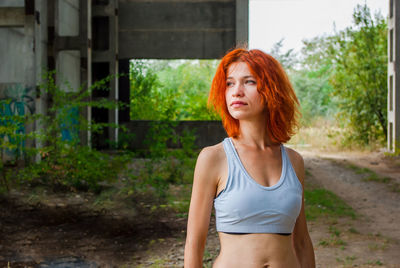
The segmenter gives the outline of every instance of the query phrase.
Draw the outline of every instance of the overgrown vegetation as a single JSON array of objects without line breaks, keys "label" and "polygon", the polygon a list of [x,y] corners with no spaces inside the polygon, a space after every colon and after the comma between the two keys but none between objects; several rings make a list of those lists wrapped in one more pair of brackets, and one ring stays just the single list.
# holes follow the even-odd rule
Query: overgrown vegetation
[{"label": "overgrown vegetation", "polygon": [[[69,90],[59,89],[54,80],[55,72],[48,72],[43,79],[44,83],[39,87],[50,97],[51,101],[46,114],[36,114],[23,116],[13,115],[7,116],[2,124],[1,134],[4,138],[7,133],[7,139],[2,138],[2,153],[8,152],[8,160],[6,164],[12,167],[7,168],[2,164],[3,185],[8,191],[11,185],[46,185],[54,189],[75,190],[91,190],[97,192],[101,190],[102,184],[116,181],[118,174],[124,167],[128,159],[125,155],[110,155],[81,145],[79,136],[79,132],[87,132],[89,128],[94,133],[100,132],[106,126],[112,126],[108,124],[88,122],[80,111],[88,106],[109,109],[114,108],[118,105],[105,99],[88,101],[90,92],[83,87],[79,89],[68,88],[68,84],[63,85]],[[109,77],[94,84],[91,90],[108,90]],[[43,126],[30,132],[17,131],[16,128],[24,128],[29,124],[35,124]],[[41,146],[32,147],[24,146],[27,139]]]},{"label": "overgrown vegetation", "polygon": [[336,48],[331,50],[331,54],[335,67],[331,80],[334,90],[334,95],[338,97],[340,110],[339,119],[352,130],[347,138],[363,144],[367,144],[371,141],[379,140],[386,137],[387,133],[387,25],[385,20],[382,15],[377,14],[373,17],[370,12],[369,8],[365,5],[358,5],[353,14],[354,23],[354,27],[350,27],[340,33],[336,36],[332,45]]},{"label": "overgrown vegetation", "polygon": [[[1,165],[2,176],[1,185],[7,191],[16,186],[45,187],[59,191],[91,191],[98,193],[106,191],[98,197],[108,196],[108,192],[118,195],[118,199],[109,198],[106,203],[121,202],[121,198],[142,200],[150,204],[153,212],[160,208],[171,208],[182,214],[188,208],[188,200],[175,202],[169,194],[169,188],[174,185],[189,185],[193,175],[195,151],[194,146],[195,138],[193,130],[188,129],[179,134],[175,132],[177,107],[174,96],[163,100],[165,92],[156,88],[157,83],[148,68],[140,65],[131,72],[139,71],[132,78],[133,88],[142,90],[142,98],[138,98],[145,105],[131,111],[138,116],[145,114],[145,107],[149,108],[148,113],[156,111],[153,116],[146,118],[154,120],[144,142],[147,146],[148,150],[137,152],[121,151],[112,154],[82,145],[79,133],[86,133],[90,129],[92,134],[99,133],[109,127],[117,127],[110,124],[88,122],[81,111],[88,106],[106,109],[113,109],[118,105],[105,99],[93,101],[88,99],[90,92],[83,87],[79,89],[61,89],[55,85],[54,71],[47,74],[41,87],[51,99],[47,113],[23,116],[3,116],[0,135],[8,135],[8,139],[2,139],[1,151],[11,153],[6,166]],[[108,90],[110,77],[95,83],[91,90]],[[27,133],[17,130],[33,123],[44,126],[34,131]],[[138,162],[142,163],[140,167],[127,168],[135,157],[146,157]],[[131,135],[118,144],[122,147],[136,137]],[[42,146],[32,147],[24,146],[28,139]],[[128,133],[123,127],[119,126],[122,133]],[[168,149],[171,144],[180,149]],[[159,108],[158,112],[152,106]],[[115,188],[118,181],[120,186]]]},{"label": "overgrown vegetation", "polygon": [[356,144],[363,146],[368,146],[375,143],[382,145],[385,141],[387,131],[387,22],[379,12],[373,16],[366,5],[358,5],[355,9],[353,15],[353,26],[347,28],[332,35],[318,36],[309,40],[304,40],[304,46],[299,55],[289,51],[284,53],[279,50],[279,45],[273,51],[285,66],[288,72],[301,104],[303,125],[309,127],[321,119],[346,130],[339,145],[349,146]]},{"label": "overgrown vegetation", "polygon": [[207,109],[207,100],[209,88],[218,63],[218,60],[184,60],[174,61],[132,60],[130,77],[131,79],[131,120],[168,120],[172,121],[183,120],[214,120],[218,119],[217,115],[211,111]]}]

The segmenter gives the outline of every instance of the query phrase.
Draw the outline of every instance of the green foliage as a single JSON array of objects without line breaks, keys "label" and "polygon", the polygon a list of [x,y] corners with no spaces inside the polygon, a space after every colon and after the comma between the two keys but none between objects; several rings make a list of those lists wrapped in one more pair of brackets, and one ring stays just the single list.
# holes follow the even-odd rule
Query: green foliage
[{"label": "green foliage", "polygon": [[181,120],[209,120],[218,119],[217,115],[207,109],[207,101],[209,88],[218,62],[214,60],[176,61],[133,60],[131,64],[130,72],[131,82],[131,119],[136,120],[168,120],[172,121]]},{"label": "green foliage", "polygon": [[[127,162],[125,158],[117,156],[111,157],[105,154],[80,145],[79,132],[82,131],[86,132],[90,129],[93,133],[100,132],[106,126],[113,126],[104,123],[88,122],[80,111],[88,106],[109,109],[113,109],[122,105],[103,99],[95,100],[88,100],[92,90],[108,90],[110,77],[97,82],[88,90],[84,87],[77,89],[68,88],[68,84],[63,85],[69,90],[59,88],[54,81],[55,72],[48,72],[43,79],[44,83],[40,86],[50,98],[50,103],[46,114],[36,114],[23,117],[13,116],[8,121],[17,122],[22,125],[32,123],[43,126],[28,133],[23,133],[18,136],[21,140],[34,139],[40,146],[33,148],[23,146],[19,147],[28,165],[19,170],[12,170],[5,172],[3,166],[3,182],[8,185],[9,181],[22,183],[41,184],[67,189],[100,191],[102,183],[109,182],[116,180],[118,172]],[[19,146],[20,142],[3,143],[1,148],[15,149],[11,146]],[[7,133],[14,135],[16,131],[10,126],[6,125],[6,130],[0,134]],[[32,160],[38,156],[41,160],[36,163]]]},{"label": "green foliage", "polygon": [[330,97],[333,89],[329,82],[329,77],[328,66],[324,67],[314,71],[299,71],[295,72],[291,75],[291,79],[298,98],[301,105],[302,120],[302,124],[306,126],[312,125],[317,118],[321,117],[326,120],[330,120],[337,111],[335,100]]},{"label": "green foliage", "polygon": [[[130,176],[131,185],[131,189],[133,193],[138,196],[143,195],[150,195],[155,204],[163,204],[167,203],[168,191],[172,185],[183,185],[190,184],[193,176],[193,172],[196,159],[187,157],[182,158],[180,157],[185,155],[182,150],[173,150],[169,156],[162,159],[158,158],[143,159],[144,163],[140,170],[139,174]],[[176,197],[175,193],[174,197]],[[171,196],[169,196],[170,200]]]},{"label": "green foliage", "polygon": [[332,96],[333,87],[330,85],[329,79],[333,70],[332,60],[327,57],[330,37],[325,37],[316,37],[310,40],[303,40],[304,46],[299,54],[290,49],[286,52],[282,51],[283,39],[276,43],[269,53],[280,62],[288,74],[300,103],[300,109],[302,116],[302,125],[307,126],[314,124],[317,119],[322,118],[329,120],[337,111],[335,100]]},{"label": "green foliage", "polygon": [[25,131],[21,131],[24,127],[25,122],[27,121],[26,116],[18,115],[7,115],[5,112],[5,106],[10,104],[10,100],[0,100],[0,113],[1,117],[0,122],[0,147],[1,153],[3,158],[4,151],[13,152],[13,153],[17,161],[21,157],[24,146],[24,142],[27,135]]},{"label": "green foliage", "polygon": [[99,192],[106,183],[111,183],[117,178],[118,174],[128,161],[126,156],[113,156],[82,146],[66,147],[61,149],[56,160],[48,157],[37,163],[33,163],[25,168],[16,173],[17,177],[21,183],[29,183],[32,185],[40,185],[38,184],[50,185],[56,189],[79,190],[87,191],[88,190]]},{"label": "green foliage", "polygon": [[338,34],[332,44],[331,56],[333,60],[335,67],[331,82],[334,88],[334,95],[338,97],[340,110],[339,118],[345,126],[349,127],[352,131],[348,134],[348,140],[358,142],[365,145],[373,141],[380,140],[386,138],[387,120],[387,25],[385,19],[378,13],[373,18],[367,5],[358,5],[353,13],[354,27],[350,27]]},{"label": "green foliage", "polygon": [[319,36],[312,39],[303,41],[304,45],[302,49],[297,69],[290,71],[290,77],[292,82],[301,106],[302,118],[302,123],[307,126],[312,125],[315,120],[322,117],[326,120],[330,120],[337,111],[337,106],[336,99],[332,97],[333,88],[329,81],[333,68],[332,60],[328,57],[330,37]]},{"label": "green foliage", "polygon": [[[166,188],[171,184],[184,182],[187,166],[193,166],[192,159],[194,155],[194,146],[195,138],[193,129],[190,131],[186,130],[181,133],[176,133],[177,120],[204,119],[210,119],[214,115],[209,112],[206,105],[210,81],[215,69],[215,61],[150,61],[136,60],[131,62],[131,119],[152,120],[149,131],[144,142],[149,149],[146,157],[150,158],[146,164],[142,174],[136,178],[137,189],[152,189],[158,198],[166,198]],[[169,147],[179,147],[182,149],[169,149]]]},{"label": "green foliage", "polygon": [[355,9],[353,14],[354,26],[350,27],[331,36],[320,36],[303,41],[304,45],[297,60],[293,60],[295,68],[289,68],[289,74],[295,90],[299,99],[303,116],[302,123],[307,126],[312,125],[316,119],[321,118],[331,120],[336,117],[340,127],[346,129],[342,145],[359,145],[364,146],[382,142],[386,137],[387,117],[387,27],[385,19],[378,13],[373,17],[367,5],[358,5]]},{"label": "green foliage", "polygon": [[282,37],[282,39],[275,43],[274,44],[272,48],[269,52],[269,54],[279,61],[279,62],[286,71],[289,72],[294,69],[299,62],[298,61],[297,55],[294,51],[293,49],[290,49],[285,52],[282,51],[283,43],[284,39]]}]

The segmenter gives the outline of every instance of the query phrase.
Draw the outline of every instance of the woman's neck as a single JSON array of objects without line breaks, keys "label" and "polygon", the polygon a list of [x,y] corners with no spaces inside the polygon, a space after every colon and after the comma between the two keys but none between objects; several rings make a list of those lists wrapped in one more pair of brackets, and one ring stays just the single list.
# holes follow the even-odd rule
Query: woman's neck
[{"label": "woman's neck", "polygon": [[261,149],[276,144],[271,141],[271,139],[269,136],[267,126],[265,120],[255,120],[251,121],[243,120],[240,121],[240,135],[236,139],[240,142],[247,145],[256,147]]}]

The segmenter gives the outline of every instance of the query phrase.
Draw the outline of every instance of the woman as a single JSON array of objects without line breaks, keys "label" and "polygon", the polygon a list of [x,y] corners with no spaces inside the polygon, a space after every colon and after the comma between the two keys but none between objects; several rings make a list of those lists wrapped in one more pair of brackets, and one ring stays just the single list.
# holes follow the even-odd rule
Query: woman
[{"label": "woman", "polygon": [[204,148],[199,154],[196,165],[188,221],[184,263],[187,268],[202,267],[202,260],[213,204],[216,212],[216,226],[220,240],[220,253],[212,267],[243,267],[247,268],[264,267],[280,268],[315,267],[314,252],[307,228],[304,210],[304,163],[302,157],[297,152],[281,145],[289,140],[297,125],[298,101],[287,77],[280,64],[275,59],[259,50],[235,49],[223,57],[217,69],[210,91],[209,102],[220,114],[229,138],[216,145]]}]

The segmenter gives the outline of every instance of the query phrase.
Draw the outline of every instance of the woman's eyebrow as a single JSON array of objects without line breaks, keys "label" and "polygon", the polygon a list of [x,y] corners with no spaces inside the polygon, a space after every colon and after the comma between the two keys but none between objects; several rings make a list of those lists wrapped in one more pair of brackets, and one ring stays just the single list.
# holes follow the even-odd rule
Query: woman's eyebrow
[{"label": "woman's eyebrow", "polygon": [[[245,78],[253,78],[254,80],[254,76],[250,75],[247,75],[241,78],[247,79]],[[226,80],[230,79],[234,79],[235,78],[230,76],[226,78],[228,79]]]}]

